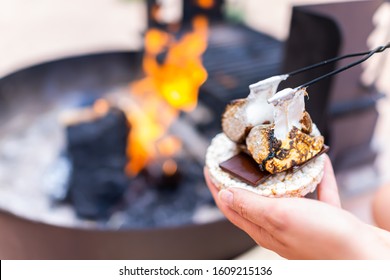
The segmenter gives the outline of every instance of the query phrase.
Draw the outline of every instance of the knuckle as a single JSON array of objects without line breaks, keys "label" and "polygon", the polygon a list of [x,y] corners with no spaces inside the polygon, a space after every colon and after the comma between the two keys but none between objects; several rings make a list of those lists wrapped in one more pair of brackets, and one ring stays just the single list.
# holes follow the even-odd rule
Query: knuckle
[{"label": "knuckle", "polygon": [[241,216],[246,219],[248,218],[248,210],[246,205],[242,200],[238,200],[237,203],[237,210],[240,216]]}]

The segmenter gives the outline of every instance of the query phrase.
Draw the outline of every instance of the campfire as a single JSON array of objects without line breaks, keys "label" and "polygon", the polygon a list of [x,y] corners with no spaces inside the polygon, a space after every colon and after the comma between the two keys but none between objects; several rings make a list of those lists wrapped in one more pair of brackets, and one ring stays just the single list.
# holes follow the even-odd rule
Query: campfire
[{"label": "campfire", "polygon": [[[201,151],[193,146],[207,146],[197,141],[188,133],[189,124],[183,121],[185,115],[194,111],[197,107],[199,90],[207,78],[207,72],[202,63],[202,55],[207,50],[208,30],[208,19],[203,15],[195,15],[191,21],[190,27],[183,30],[176,26],[173,33],[170,28],[161,28],[151,27],[145,34],[142,66],[144,77],[95,101],[92,107],[65,113],[62,122],[67,128],[68,152],[73,168],[66,200],[72,203],[80,217],[96,219],[107,218],[115,212],[137,205],[148,192],[157,191],[154,204],[158,205],[160,200],[168,199],[173,201],[180,196],[194,209],[188,208],[188,212],[195,212],[198,201],[191,202],[187,195],[198,197],[196,184],[188,175],[189,169],[198,170],[203,165],[204,147]],[[186,185],[185,180],[189,181],[189,185],[194,184],[194,190],[178,190],[179,185]],[[149,220],[155,210],[142,214],[141,220]],[[212,6],[212,1],[201,1],[201,5],[207,9]],[[206,192],[202,191],[200,201],[207,202]],[[145,203],[141,208],[148,208]],[[193,163],[186,167],[188,161]],[[191,134],[199,134],[193,130]],[[154,10],[154,16],[159,15]],[[83,135],[90,130],[89,135]],[[124,143],[124,133],[127,137]],[[127,124],[123,121],[125,116]]]}]

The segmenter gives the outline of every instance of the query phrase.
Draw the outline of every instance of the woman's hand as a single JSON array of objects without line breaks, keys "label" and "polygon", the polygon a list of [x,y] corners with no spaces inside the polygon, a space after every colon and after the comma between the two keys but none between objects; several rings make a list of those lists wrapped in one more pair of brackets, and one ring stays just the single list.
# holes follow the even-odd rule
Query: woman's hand
[{"label": "woman's hand", "polygon": [[230,221],[250,235],[259,245],[274,251],[284,257],[291,259],[353,259],[390,257],[390,234],[386,232],[381,232],[363,223],[346,211],[341,209],[337,186],[332,167],[328,156],[325,165],[324,177],[318,188],[318,197],[319,201],[305,198],[268,198],[239,188],[230,188],[219,192],[212,183],[206,169],[205,174],[206,181],[219,208]]}]

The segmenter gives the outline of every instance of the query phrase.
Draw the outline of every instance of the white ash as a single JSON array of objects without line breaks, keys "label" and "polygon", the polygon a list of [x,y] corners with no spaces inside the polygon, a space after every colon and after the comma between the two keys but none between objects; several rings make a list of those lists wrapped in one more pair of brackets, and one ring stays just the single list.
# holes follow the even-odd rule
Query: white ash
[{"label": "white ash", "polygon": [[[323,172],[325,160],[324,154],[318,157],[307,164],[302,168],[294,173],[288,172],[289,171],[276,174],[271,177],[264,182],[255,187],[251,186],[227,173],[222,170],[219,166],[220,163],[230,158],[239,152],[237,145],[228,138],[223,132],[214,137],[206,153],[206,165],[208,168],[210,176],[213,182],[219,189],[233,187],[249,190],[264,196],[273,197],[302,197],[309,193],[313,192],[323,176]],[[313,123],[313,132],[314,136],[319,135],[319,131]]]}]

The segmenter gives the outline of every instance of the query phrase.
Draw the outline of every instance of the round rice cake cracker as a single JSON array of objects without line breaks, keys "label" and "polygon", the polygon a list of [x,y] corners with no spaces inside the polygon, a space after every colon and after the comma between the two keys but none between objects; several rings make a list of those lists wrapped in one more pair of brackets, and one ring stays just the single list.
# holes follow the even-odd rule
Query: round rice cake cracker
[{"label": "round rice cake cracker", "polygon": [[[305,165],[300,169],[294,172],[285,172],[277,173],[255,187],[248,184],[234,177],[220,168],[219,164],[224,161],[239,153],[236,143],[230,140],[224,133],[220,133],[213,138],[210,145],[207,150],[206,157],[206,165],[211,179],[218,189],[228,188],[233,187],[245,189],[268,197],[302,197],[314,191],[321,180],[324,172],[325,156],[321,155]],[[313,127],[313,134],[319,134],[318,128]]]}]

